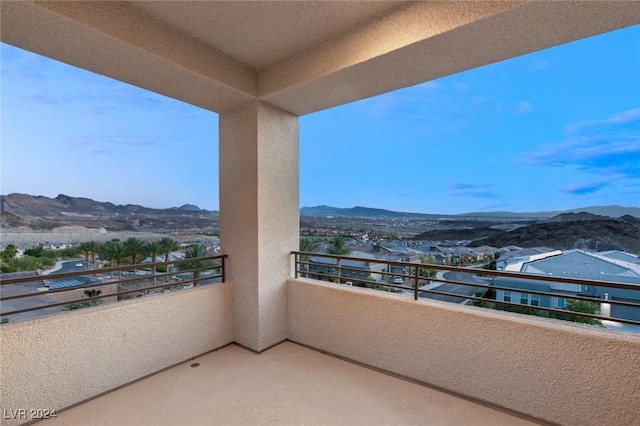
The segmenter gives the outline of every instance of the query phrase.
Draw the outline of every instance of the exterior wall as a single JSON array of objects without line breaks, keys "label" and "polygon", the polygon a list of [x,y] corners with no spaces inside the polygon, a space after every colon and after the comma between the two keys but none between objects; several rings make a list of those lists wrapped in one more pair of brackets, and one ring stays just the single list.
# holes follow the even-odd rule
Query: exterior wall
[{"label": "exterior wall", "polygon": [[[0,364],[2,368],[2,385],[0,399],[4,410],[29,409],[62,409],[162,369],[233,342],[231,305],[232,289],[230,284],[223,283],[214,285],[79,310],[1,326],[0,333],[2,344],[0,350]],[[2,419],[3,426],[20,423],[14,420]]]},{"label": "exterior wall", "polygon": [[609,332],[592,327],[444,303],[412,299],[376,291],[329,284],[303,279],[288,281],[288,339],[293,341],[470,397],[563,425],[589,426],[607,424],[634,425],[640,417],[640,336]]}]

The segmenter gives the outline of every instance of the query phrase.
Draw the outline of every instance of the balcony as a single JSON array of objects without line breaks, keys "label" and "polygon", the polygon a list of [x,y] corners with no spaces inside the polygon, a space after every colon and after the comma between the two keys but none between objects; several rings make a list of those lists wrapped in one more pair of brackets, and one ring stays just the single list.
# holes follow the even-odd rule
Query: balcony
[{"label": "balcony", "polygon": [[[211,422],[227,424],[303,423],[320,424],[421,424],[427,419],[435,424],[517,424],[550,423],[573,425],[606,424],[632,425],[638,414],[638,336],[605,331],[596,327],[424,299],[420,297],[305,278],[289,279],[286,286],[286,339],[258,354],[234,343],[233,284],[226,282],[126,300],[3,325],[2,366],[3,424],[20,424],[33,419],[27,410],[56,410],[57,417],[50,424],[201,424]],[[606,409],[595,403],[603,394],[611,398]],[[296,269],[310,274],[298,256]]]},{"label": "balcony", "polygon": [[[299,117],[308,114],[564,43],[640,23],[640,2],[362,2],[347,4],[335,2],[3,2],[1,41],[219,113],[220,243],[228,256],[224,282],[80,309],[3,325],[1,347],[3,424],[14,425],[30,420],[14,414],[58,410],[58,424],[104,422],[139,425],[151,411],[177,423],[204,424],[209,404],[227,401],[224,421],[303,423],[373,419],[372,423],[429,423],[431,418],[445,419],[439,424],[495,424],[503,413],[481,407],[464,419],[461,406],[469,400],[532,419],[566,425],[635,425],[640,417],[640,339],[636,335],[609,332],[596,327],[448,303],[298,277],[290,254],[299,243]],[[317,360],[312,368],[291,371],[303,376],[303,382],[292,381],[287,393],[277,386],[290,352],[304,351],[303,360]],[[408,390],[399,399],[380,373],[369,379],[372,368],[407,380],[393,383]],[[321,351],[369,368],[342,375],[344,365]],[[114,401],[123,392],[136,393],[136,403]],[[353,401],[332,393],[339,388],[354,394]],[[450,394],[464,398],[449,405],[441,399]],[[228,357],[243,358],[237,365],[225,363]],[[278,395],[294,395],[269,406]],[[426,395],[432,388],[448,393]],[[199,383],[186,377],[197,374]]]}]

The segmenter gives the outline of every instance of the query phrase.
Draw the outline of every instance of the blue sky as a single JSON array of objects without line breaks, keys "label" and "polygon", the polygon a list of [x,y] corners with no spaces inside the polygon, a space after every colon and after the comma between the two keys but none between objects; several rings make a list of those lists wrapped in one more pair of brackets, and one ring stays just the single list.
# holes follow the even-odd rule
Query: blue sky
[{"label": "blue sky", "polygon": [[[305,206],[324,204],[340,207],[364,206],[425,213],[455,213],[502,210],[519,211],[561,210],[593,205],[640,206],[640,25],[469,71],[402,90],[302,117],[300,123],[300,205]],[[207,209],[218,209],[218,118],[216,114],[3,44],[1,48],[1,194],[17,192],[54,197],[60,193],[122,204],[137,204],[161,208],[191,203]]]}]

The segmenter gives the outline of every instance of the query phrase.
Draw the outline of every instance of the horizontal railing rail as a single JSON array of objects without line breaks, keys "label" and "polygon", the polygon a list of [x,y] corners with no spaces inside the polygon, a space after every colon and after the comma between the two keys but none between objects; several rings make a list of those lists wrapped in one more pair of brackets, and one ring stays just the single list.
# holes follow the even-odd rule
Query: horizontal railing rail
[{"label": "horizontal railing rail", "polygon": [[[350,285],[365,286],[396,292],[411,293],[415,301],[427,295],[437,295],[455,299],[457,303],[464,302],[502,310],[543,312],[560,319],[579,317],[596,323],[605,320],[640,326],[640,285],[611,281],[542,275],[538,274],[422,263],[306,252],[293,251],[296,278],[300,277],[332,281]],[[570,310],[555,306],[546,306],[541,303],[544,297],[593,303],[599,311],[594,313]],[[525,285],[549,285],[552,284],[571,284],[583,287],[595,287],[600,294],[588,295],[579,291],[575,292],[526,288],[519,287]],[[503,291],[521,295],[527,295],[527,304],[517,303],[513,301],[496,299],[496,291]],[[604,312],[607,307],[610,312],[611,306],[617,306],[635,309],[631,318],[611,315]],[[444,290],[438,288],[448,284],[476,289],[472,294],[463,294]],[[445,278],[443,274],[437,277],[432,277],[429,271],[454,272],[463,274],[471,279],[465,282],[462,277],[452,278]],[[613,289],[628,291],[637,296],[630,299],[626,297],[612,298],[608,291]],[[360,262],[362,266],[344,265],[344,261]],[[394,283],[392,277],[401,277],[403,284]],[[540,296],[537,301],[530,300],[530,295]]]},{"label": "horizontal railing rail", "polygon": [[[87,269],[71,272],[53,272],[46,274],[34,274],[26,276],[8,277],[15,274],[3,274],[0,278],[0,315],[3,319],[20,314],[52,308],[67,307],[74,309],[93,306],[102,303],[96,301],[111,298],[120,299],[132,294],[149,295],[152,290],[177,288],[191,285],[208,284],[215,281],[225,282],[225,260],[228,255],[216,255],[159,262],[132,264],[105,268]],[[91,277],[90,281],[57,288],[48,288],[56,285],[60,280]],[[61,301],[54,299],[58,297],[62,298],[66,293],[74,295]],[[116,290],[108,293],[101,291],[109,287]],[[84,290],[83,295],[76,297],[77,290]],[[156,272],[161,268],[165,268],[166,272]]]}]

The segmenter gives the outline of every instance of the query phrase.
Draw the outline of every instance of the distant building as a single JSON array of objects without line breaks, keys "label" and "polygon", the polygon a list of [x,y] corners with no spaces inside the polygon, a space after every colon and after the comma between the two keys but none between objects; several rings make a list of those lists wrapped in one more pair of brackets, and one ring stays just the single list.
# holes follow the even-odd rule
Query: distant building
[{"label": "distant building", "polygon": [[64,249],[73,247],[73,245],[72,244],[64,243],[52,243],[44,246],[45,249],[58,250],[62,250]]},{"label": "distant building", "polygon": [[506,248],[499,249],[501,254],[496,263],[496,270],[520,271],[522,266],[524,263],[545,258],[551,256],[560,255],[563,251],[545,247],[523,248],[514,246],[510,246],[510,249]]},{"label": "distant building", "polygon": [[[640,261],[637,256],[618,251],[596,253],[579,250],[570,250],[556,254],[552,252],[529,255],[527,260],[522,256],[509,259],[506,270],[517,271],[552,276],[625,283],[637,286],[637,290],[620,289],[572,284],[534,281],[524,279],[496,278],[494,282],[495,286],[510,287],[513,290],[496,290],[496,300],[538,307],[546,307],[564,309],[567,298],[577,295],[599,298],[603,300],[613,300],[640,303]],[[602,314],[609,315],[613,318],[622,318],[640,321],[640,308],[611,305],[606,313],[603,309]],[[550,296],[529,294],[524,290],[531,290],[555,294]]]},{"label": "distant building", "polygon": [[[407,272],[404,266],[390,264],[385,264],[384,261],[395,262],[410,262],[419,263],[421,253],[404,248],[400,250],[396,248],[391,249],[378,244],[368,246],[360,246],[353,248],[350,256],[372,260],[350,260],[346,259],[341,262],[341,271],[340,276],[346,279],[364,279],[382,282],[388,277],[395,274],[404,274]],[[316,272],[330,274],[336,274],[337,261],[335,259],[318,256],[309,258],[309,273]]]}]

